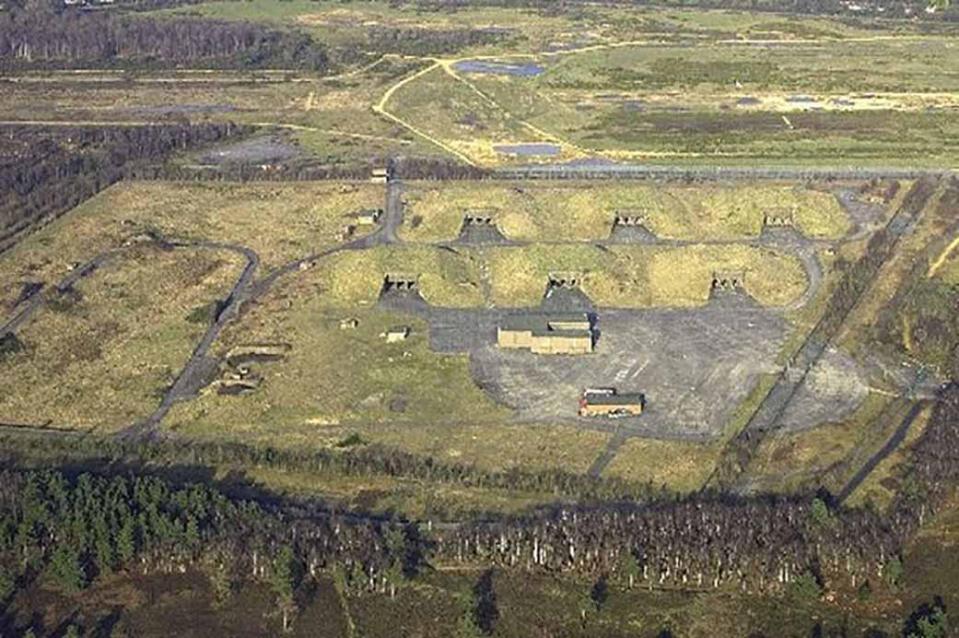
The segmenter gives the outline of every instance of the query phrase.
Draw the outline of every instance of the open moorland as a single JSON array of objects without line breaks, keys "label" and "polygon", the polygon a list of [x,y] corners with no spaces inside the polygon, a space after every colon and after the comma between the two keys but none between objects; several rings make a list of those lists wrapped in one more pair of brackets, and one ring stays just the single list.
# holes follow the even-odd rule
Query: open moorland
[{"label": "open moorland", "polygon": [[323,44],[328,67],[319,72],[304,68],[243,70],[202,62],[171,70],[120,60],[80,63],[84,73],[30,70],[5,77],[0,119],[7,121],[118,123],[154,122],[182,118],[266,125],[289,136],[286,150],[335,163],[400,154],[444,157],[486,166],[532,162],[609,161],[684,164],[766,165],[955,167],[956,112],[959,83],[953,24],[889,21],[877,25],[866,20],[653,7],[582,6],[570,11],[463,6],[453,11],[428,11],[415,4],[396,7],[383,2],[324,2],[255,0],[202,3],[138,14],[139,20],[205,19],[269,29],[293,29]]}]

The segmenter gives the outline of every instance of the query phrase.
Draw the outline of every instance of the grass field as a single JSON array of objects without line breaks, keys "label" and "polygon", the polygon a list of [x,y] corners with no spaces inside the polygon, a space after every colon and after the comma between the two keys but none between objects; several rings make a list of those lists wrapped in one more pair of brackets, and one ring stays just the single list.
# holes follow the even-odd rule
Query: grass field
[{"label": "grass field", "polygon": [[376,302],[388,272],[418,276],[420,293],[431,304],[442,307],[535,306],[540,303],[551,271],[572,271],[583,273],[582,288],[598,306],[613,307],[697,306],[708,302],[713,271],[746,271],[745,289],[764,305],[785,305],[797,299],[808,285],[804,270],[795,257],[771,249],[739,245],[727,246],[697,245],[677,247],[635,246],[598,247],[587,244],[533,244],[528,246],[447,249],[425,246],[378,247],[361,251],[344,251],[319,260],[313,268],[299,277],[299,295],[314,296],[326,308],[370,307]]},{"label": "grass field", "polygon": [[205,329],[204,323],[188,319],[192,312],[224,297],[242,268],[242,261],[231,252],[185,249],[173,251],[139,248],[102,266],[89,279],[76,284],[75,293],[41,308],[17,334],[25,349],[0,361],[4,383],[0,384],[0,421],[36,424],[48,421],[54,426],[112,430],[125,427],[148,415],[158,404],[163,391],[171,383]]},{"label": "grass field", "polygon": [[623,478],[627,480],[648,483],[657,488],[662,486],[670,491],[684,493],[695,491],[703,486],[711,473],[722,450],[721,444],[705,444],[637,438],[626,441],[605,471],[603,476]]},{"label": "grass field", "polygon": [[[669,7],[624,8],[592,6],[553,10],[461,6],[455,13],[380,2],[334,2],[254,0],[203,3],[157,12],[265,22],[306,31],[331,47],[335,68],[327,78],[310,73],[164,71],[140,73],[32,74],[9,84],[0,100],[0,118],[22,120],[105,121],[210,120],[277,125],[294,131],[306,151],[331,164],[395,155],[463,157],[482,165],[564,161],[585,156],[656,163],[764,165],[957,166],[959,70],[953,50],[958,32],[954,25],[901,21],[857,21]],[[543,73],[526,77],[458,70],[457,63],[472,59],[541,65]],[[556,155],[520,157],[496,151],[497,143],[550,142],[558,147]],[[435,66],[432,70],[405,82],[412,73]],[[382,104],[387,116],[372,107]]]},{"label": "grass field", "polygon": [[242,473],[270,491],[294,497],[321,497],[327,502],[335,502],[340,506],[355,510],[381,513],[402,512],[404,516],[420,520],[454,520],[493,512],[516,514],[537,506],[555,503],[555,496],[551,494],[523,493],[516,490],[469,488],[435,482],[400,479],[383,476],[352,477],[312,472],[291,472],[260,468],[247,468],[240,467],[229,470],[236,473]]},{"label": "grass field", "polygon": [[930,416],[930,410],[925,410],[912,425],[902,443],[885,459],[881,461],[863,482],[851,495],[847,502],[851,506],[863,505],[870,503],[881,510],[891,503],[900,485],[898,473],[902,466],[911,456],[911,446],[924,432]]},{"label": "grass field", "polygon": [[319,261],[316,268],[305,277],[321,289],[331,306],[348,307],[357,304],[368,307],[378,299],[386,273],[403,273],[418,276],[421,295],[433,305],[449,307],[476,307],[484,304],[483,292],[480,283],[480,254],[469,251],[456,251],[424,246],[404,246],[400,247],[378,247],[363,251],[341,252]]},{"label": "grass field", "polygon": [[[509,155],[496,151],[498,145],[556,142],[555,138],[529,127],[473,87],[442,68],[438,67],[397,89],[387,106],[389,112],[404,121],[424,137],[456,150],[476,163],[491,166],[511,161]],[[571,145],[559,143],[556,154],[549,157],[553,160],[565,160],[577,158],[581,154]],[[522,161],[536,160],[528,157]]]},{"label": "grass field", "polygon": [[708,301],[713,271],[733,270],[746,271],[745,289],[761,303],[768,305],[784,305],[798,298],[806,288],[807,278],[797,258],[768,249],[745,246],[721,246],[699,245],[672,248],[649,246],[614,246],[607,249],[586,245],[557,245],[540,244],[519,248],[506,247],[489,252],[493,303],[498,306],[533,305],[541,299],[550,271],[573,271],[583,273],[581,288],[597,305],[611,307],[677,307],[702,305]]},{"label": "grass field", "polygon": [[930,258],[926,254],[929,244],[941,236],[945,225],[945,220],[939,218],[937,205],[942,192],[931,198],[914,230],[902,238],[895,254],[886,262],[880,272],[846,320],[843,330],[838,335],[837,342],[843,347],[853,352],[861,348],[871,348],[868,340],[879,312],[890,302],[911,271],[916,260]]},{"label": "grass field", "polygon": [[252,248],[260,255],[263,267],[267,269],[338,243],[337,235],[349,221],[346,215],[362,208],[383,206],[384,192],[381,186],[364,183],[321,182],[276,184],[200,184],[176,182],[123,182],[107,189],[79,206],[64,217],[28,237],[0,259],[0,302],[10,300],[18,294],[20,281],[57,281],[66,274],[69,264],[86,261],[101,251],[119,247],[127,240],[149,229],[155,229],[171,238],[235,243]]},{"label": "grass field", "polygon": [[[314,271],[322,282],[322,265],[311,271],[281,282],[271,294],[249,309],[240,322],[228,325],[216,350],[222,355],[234,346],[249,343],[288,343],[292,348],[283,360],[253,365],[265,380],[252,394],[229,396],[210,391],[193,401],[176,406],[165,424],[178,434],[209,439],[233,439],[292,448],[332,446],[357,434],[362,441],[383,444],[443,459],[498,469],[519,465],[529,468],[560,467],[583,472],[604,447],[607,435],[561,426],[529,426],[507,425],[511,412],[495,403],[472,381],[466,356],[438,354],[428,348],[426,324],[417,319],[358,305],[333,304],[315,291]],[[408,341],[390,344],[381,335],[389,326],[408,325],[412,330]],[[357,327],[341,329],[341,319],[357,318]]]},{"label": "grass field", "polygon": [[514,184],[455,182],[438,186],[427,183],[406,185],[407,208],[401,235],[411,241],[439,241],[455,239],[459,234],[464,214],[469,210],[486,209],[492,212],[500,231],[509,239],[529,241],[588,241],[608,238],[616,211],[645,216],[647,229],[663,239],[708,240],[754,237],[761,232],[765,213],[785,210],[793,215],[797,228],[807,236],[819,238],[839,238],[849,230],[849,222],[836,199],[828,193],[791,184],[709,185],[570,183],[544,185],[535,183]]},{"label": "grass field", "polygon": [[[890,398],[880,393],[870,393],[865,400],[849,418],[840,423],[830,423],[796,433],[784,432],[765,439],[758,449],[751,464],[750,477],[767,489],[775,491],[790,491],[814,479],[858,449],[875,443],[876,450],[883,443],[870,440],[870,427],[890,402]],[[837,491],[842,485],[832,485]]]},{"label": "grass field", "polygon": [[[425,324],[409,317],[358,308],[329,309],[318,297],[288,300],[289,309],[277,315],[269,305],[255,307],[242,322],[230,326],[219,347],[224,353],[232,346],[247,343],[288,343],[293,347],[284,360],[255,366],[266,377],[262,386],[250,395],[222,396],[210,393],[191,403],[183,415],[171,414],[171,426],[202,432],[209,425],[239,433],[275,435],[281,425],[285,444],[292,444],[324,437],[333,443],[351,434],[353,424],[380,423],[404,424],[456,420],[480,422],[500,421],[509,413],[496,405],[471,381],[465,356],[438,355],[428,348]],[[396,324],[411,326],[411,337],[405,342],[389,343],[380,335]],[[340,320],[350,317],[358,319],[359,325],[353,329],[340,329]]]}]

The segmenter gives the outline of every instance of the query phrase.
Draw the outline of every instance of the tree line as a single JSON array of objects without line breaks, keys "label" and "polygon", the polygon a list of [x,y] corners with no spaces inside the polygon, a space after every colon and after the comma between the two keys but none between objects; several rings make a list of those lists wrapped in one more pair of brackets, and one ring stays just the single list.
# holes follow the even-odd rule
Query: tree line
[{"label": "tree line", "polygon": [[103,127],[58,127],[54,129],[17,125],[0,127],[0,148],[3,152],[0,170],[0,251],[6,250],[24,233],[54,219],[123,177],[134,163],[164,159],[174,152],[219,141],[247,130],[230,124],[172,124],[158,125]]},{"label": "tree line", "polygon": [[123,441],[94,435],[70,436],[54,433],[18,431],[12,428],[0,433],[0,461],[9,466],[26,467],[56,465],[151,467],[175,466],[188,467],[264,467],[282,470],[355,477],[383,476],[481,489],[499,489],[542,494],[583,502],[610,501],[643,501],[668,496],[662,487],[645,482],[633,482],[615,478],[599,478],[571,472],[559,468],[488,470],[465,464],[458,464],[379,445],[368,445],[352,449],[293,450],[225,442],[181,441]]},{"label": "tree line", "polygon": [[466,525],[438,538],[437,554],[460,561],[511,568],[570,571],[610,576],[623,582],[682,588],[734,587],[749,592],[783,592],[796,582],[813,581],[819,587],[838,581],[855,588],[867,583],[873,588],[896,583],[902,577],[901,548],[946,502],[951,491],[959,484],[959,385],[953,383],[942,392],[925,431],[914,446],[898,495],[886,514],[864,508],[830,508],[829,498],[736,497],[706,493],[678,501],[637,505],[606,505],[595,508],[565,509],[511,520]]},{"label": "tree line", "polygon": [[[285,628],[295,621],[300,591],[316,585],[316,579],[331,574],[337,587],[353,595],[379,594],[392,596],[425,569],[451,564],[483,570],[535,570],[571,573],[595,583],[589,599],[600,606],[608,583],[628,589],[635,586],[697,590],[727,589],[756,593],[819,595],[824,589],[838,584],[869,591],[900,584],[904,568],[900,555],[904,544],[945,502],[959,482],[959,384],[944,389],[922,436],[918,440],[897,496],[888,512],[831,506],[828,496],[742,497],[706,492],[681,498],[557,507],[532,514],[435,527],[347,512],[317,511],[281,501],[264,503],[228,496],[210,485],[184,483],[130,471],[112,475],[28,469],[0,471],[0,599],[40,577],[67,591],[81,590],[96,579],[113,572],[168,573],[196,569],[207,575],[217,596],[229,596],[241,581],[269,584]],[[497,618],[491,572],[486,572],[477,585],[463,624],[488,628]],[[196,462],[210,462],[201,452]]]},{"label": "tree line", "polygon": [[370,520],[343,520],[333,516],[294,520],[279,512],[268,512],[248,501],[234,502],[207,486],[174,487],[159,478],[128,476],[101,477],[85,473],[73,478],[56,471],[0,472],[0,599],[7,599],[12,592],[41,576],[69,593],[84,589],[94,580],[119,571],[171,573],[196,568],[207,574],[219,595],[228,596],[235,584],[243,580],[270,584],[286,628],[295,609],[294,593],[304,580],[336,565],[351,586],[387,591],[417,572],[423,542],[414,530]]},{"label": "tree line", "polygon": [[[761,496],[744,498],[708,493],[677,500],[561,507],[531,515],[434,528],[401,521],[334,512],[312,513],[279,502],[274,506],[228,497],[209,485],[185,484],[135,473],[107,476],[46,470],[0,471],[0,599],[40,577],[67,591],[79,591],[101,576],[117,572],[162,573],[197,570],[207,575],[217,596],[228,597],[242,581],[269,584],[284,628],[295,622],[300,592],[331,574],[337,587],[353,595],[394,595],[426,568],[455,564],[479,569],[533,570],[574,573],[595,583],[589,597],[600,606],[607,582],[627,589],[637,586],[708,590],[729,589],[758,593],[819,592],[836,582],[873,590],[897,584],[904,570],[899,555],[904,542],[941,506],[959,476],[959,386],[952,386],[943,396],[918,444],[909,480],[887,516],[870,509],[831,508],[826,498]],[[486,571],[474,589],[474,601],[464,621],[475,627],[490,627],[497,615],[490,571]]]},{"label": "tree line", "polygon": [[62,12],[18,11],[0,14],[0,68],[46,67],[163,66],[200,64],[205,67],[305,69],[322,72],[329,68],[330,62],[326,47],[305,34],[290,30],[275,29],[252,23],[192,18],[170,18],[162,19],[98,12],[71,11]]}]

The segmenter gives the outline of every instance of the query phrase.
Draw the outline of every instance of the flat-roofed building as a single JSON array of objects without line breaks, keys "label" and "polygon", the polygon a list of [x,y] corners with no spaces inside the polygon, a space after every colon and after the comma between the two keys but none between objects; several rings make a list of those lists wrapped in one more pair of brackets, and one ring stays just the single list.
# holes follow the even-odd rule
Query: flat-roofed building
[{"label": "flat-roofed building", "polygon": [[412,330],[407,326],[393,326],[382,334],[387,343],[398,343],[407,340]]},{"label": "flat-roofed building", "polygon": [[380,208],[366,208],[355,212],[352,216],[357,225],[373,225],[377,224],[384,210]]},{"label": "flat-roofed building", "polygon": [[621,393],[611,388],[604,388],[599,390],[586,389],[580,400],[579,415],[586,417],[622,417],[637,416],[641,414],[645,407],[645,396],[639,392]]},{"label": "flat-roofed building", "polygon": [[593,352],[594,342],[592,323],[588,315],[584,313],[572,313],[568,314],[532,314],[507,317],[497,329],[497,345],[502,348],[527,349],[536,354],[585,354]]}]

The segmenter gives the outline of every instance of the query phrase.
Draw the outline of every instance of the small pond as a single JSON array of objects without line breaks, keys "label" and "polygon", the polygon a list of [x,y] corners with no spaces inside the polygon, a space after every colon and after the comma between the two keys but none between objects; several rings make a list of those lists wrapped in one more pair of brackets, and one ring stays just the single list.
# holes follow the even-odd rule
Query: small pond
[{"label": "small pond", "polygon": [[559,145],[547,143],[522,143],[518,144],[496,145],[493,148],[497,153],[521,156],[554,156],[559,154],[561,150]]},{"label": "small pond", "polygon": [[466,60],[454,63],[454,68],[458,71],[469,73],[480,73],[509,75],[521,77],[531,77],[539,75],[545,71],[544,67],[537,64],[529,63],[523,64],[505,63],[493,61],[471,60]]}]

